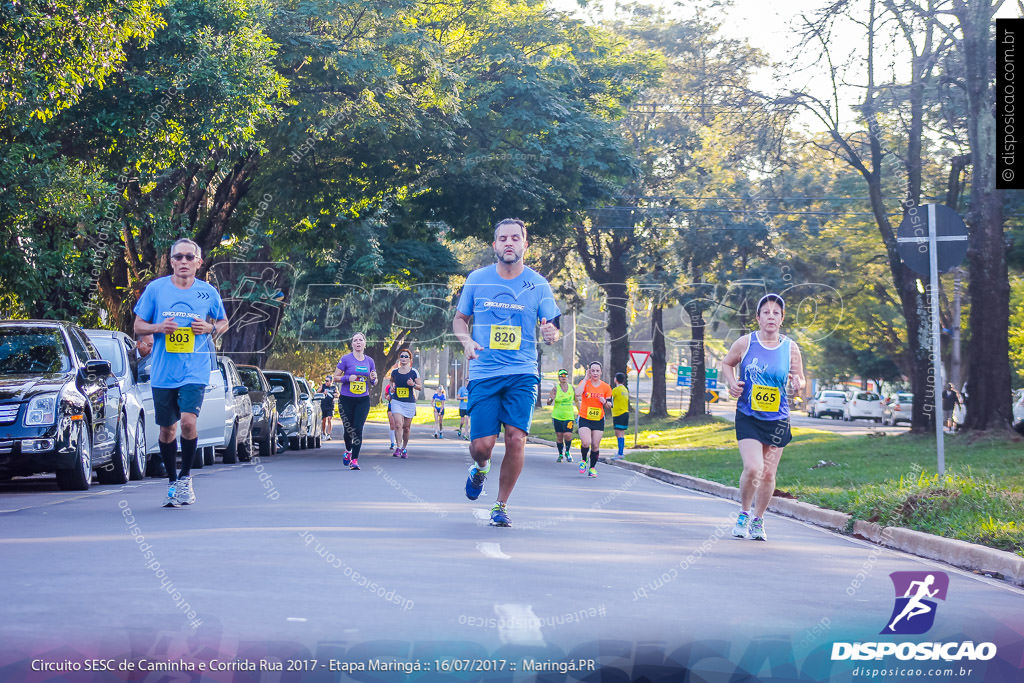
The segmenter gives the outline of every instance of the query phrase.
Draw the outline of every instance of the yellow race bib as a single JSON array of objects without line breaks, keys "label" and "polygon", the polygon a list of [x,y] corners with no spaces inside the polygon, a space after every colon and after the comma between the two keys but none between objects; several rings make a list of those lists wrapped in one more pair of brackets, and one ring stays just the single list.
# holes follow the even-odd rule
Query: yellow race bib
[{"label": "yellow race bib", "polygon": [[396,387],[396,398],[408,398],[410,394],[408,387]]},{"label": "yellow race bib", "polygon": [[603,410],[599,407],[588,407],[586,414],[586,419],[591,420],[599,420],[603,419]]},{"label": "yellow race bib", "polygon": [[366,383],[363,379],[358,381],[350,381],[349,386],[350,392],[353,394],[361,394],[365,393],[366,389]]},{"label": "yellow race bib", "polygon": [[778,412],[780,408],[780,388],[754,384],[751,391],[751,409],[764,412]]},{"label": "yellow race bib", "polygon": [[519,350],[521,342],[521,328],[516,326],[492,325],[490,329],[490,348],[494,350]]},{"label": "yellow race bib", "polygon": [[168,353],[193,353],[195,348],[195,337],[191,327],[179,327],[173,332],[165,335],[165,348]]}]

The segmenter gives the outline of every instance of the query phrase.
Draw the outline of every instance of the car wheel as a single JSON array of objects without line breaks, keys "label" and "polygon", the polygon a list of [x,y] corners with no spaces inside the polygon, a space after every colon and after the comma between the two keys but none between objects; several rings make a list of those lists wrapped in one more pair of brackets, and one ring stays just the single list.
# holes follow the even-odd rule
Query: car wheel
[{"label": "car wheel", "polygon": [[233,425],[232,431],[222,457],[222,462],[225,464],[234,464],[238,462],[238,447],[237,440],[238,424],[236,421]]},{"label": "car wheel", "polygon": [[203,461],[205,466],[211,466],[215,464],[216,460],[215,448],[212,446],[207,446],[202,449],[203,457]]},{"label": "car wheel", "polygon": [[877,424],[881,424],[882,420],[881,418],[874,418],[874,422]]},{"label": "car wheel", "polygon": [[97,477],[100,484],[109,485],[118,485],[126,483],[129,479],[131,463],[131,445],[128,437],[126,419],[122,416],[119,421],[115,446],[111,458],[111,462],[97,470]]},{"label": "car wheel", "polygon": [[58,486],[62,490],[87,490],[90,486],[92,475],[91,437],[83,424],[78,427],[76,458],[75,468],[64,470],[58,470],[56,474]]},{"label": "car wheel", "polygon": [[314,441],[314,448],[318,449],[321,448],[322,440],[322,436],[317,436]]},{"label": "car wheel", "polygon": [[292,436],[294,437],[289,437],[288,442],[289,447],[293,450],[298,450],[300,447],[300,438],[296,436]]},{"label": "car wheel", "polygon": [[299,449],[302,450],[310,448],[309,441],[309,436],[303,436],[299,438]]},{"label": "car wheel", "polygon": [[192,459],[191,469],[201,469],[205,467],[206,463],[204,452],[204,448],[200,448],[197,446]]},{"label": "car wheel", "polygon": [[133,451],[131,455],[130,472],[130,480],[140,480],[145,478],[146,462],[147,457],[146,452],[145,427],[143,418],[140,416],[137,424]]},{"label": "car wheel", "polygon": [[240,447],[239,459],[244,462],[251,462],[254,451],[251,427],[251,425]]}]

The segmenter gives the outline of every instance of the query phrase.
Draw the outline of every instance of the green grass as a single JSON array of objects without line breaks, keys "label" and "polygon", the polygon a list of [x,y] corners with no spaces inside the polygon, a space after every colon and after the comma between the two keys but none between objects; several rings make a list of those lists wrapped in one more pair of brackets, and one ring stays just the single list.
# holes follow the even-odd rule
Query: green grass
[{"label": "green grass", "polygon": [[[851,514],[856,519],[909,528],[998,548],[1024,556],[1024,440],[1013,435],[949,436],[945,440],[946,477],[938,478],[934,437],[908,434],[891,435],[843,436],[815,429],[794,427],[794,440],[785,450],[777,475],[777,489],[802,501]],[[732,422],[712,416],[683,421],[675,411],[668,420],[648,420],[642,416],[638,447],[627,459],[737,487],[741,468]],[[531,435],[554,440],[549,407],[536,409],[531,427]],[[449,402],[444,422],[445,428],[454,430],[459,424],[457,402]],[[419,404],[414,425],[434,424],[430,404]],[[610,421],[600,447],[607,454],[617,448]],[[371,408],[369,420],[386,421],[386,413],[382,405]],[[626,434],[627,449],[633,448],[633,431]]]},{"label": "green grass", "polygon": [[[905,434],[894,436],[841,436],[820,431],[795,435],[793,442],[786,448],[778,471],[776,486],[781,491],[809,503],[851,514],[856,519],[909,528],[1024,554],[1024,446],[1018,436],[955,436],[945,439],[946,476],[939,478],[936,472],[936,455],[934,437]],[[734,486],[738,485],[740,462],[734,441],[729,453],[715,447],[630,454],[627,459]]]}]

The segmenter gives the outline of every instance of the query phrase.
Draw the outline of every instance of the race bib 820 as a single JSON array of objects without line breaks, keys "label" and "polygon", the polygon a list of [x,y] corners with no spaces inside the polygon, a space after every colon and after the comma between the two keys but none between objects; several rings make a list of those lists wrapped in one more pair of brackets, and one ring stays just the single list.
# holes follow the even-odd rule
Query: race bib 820
[{"label": "race bib 820", "polygon": [[490,329],[490,348],[496,350],[519,350],[521,342],[521,328],[517,326],[492,325]]}]

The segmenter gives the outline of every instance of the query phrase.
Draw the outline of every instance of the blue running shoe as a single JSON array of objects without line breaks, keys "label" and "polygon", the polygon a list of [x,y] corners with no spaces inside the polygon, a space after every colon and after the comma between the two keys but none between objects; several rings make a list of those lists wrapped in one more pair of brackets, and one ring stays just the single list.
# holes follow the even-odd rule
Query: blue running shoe
[{"label": "blue running shoe", "polygon": [[466,495],[469,500],[475,500],[480,496],[483,491],[483,487],[486,475],[489,471],[490,467],[485,471],[480,470],[475,464],[469,469],[469,474],[465,486],[465,491]]},{"label": "blue running shoe", "polygon": [[347,450],[344,454],[343,461],[343,466],[349,466],[351,461],[351,452]]},{"label": "blue running shoe", "polygon": [[588,468],[587,462],[588,461],[584,460],[579,463],[578,469],[581,474],[585,474],[587,472]]},{"label": "blue running shoe", "polygon": [[511,527],[511,521],[507,514],[506,503],[497,502],[491,509],[491,525],[501,527]]}]

